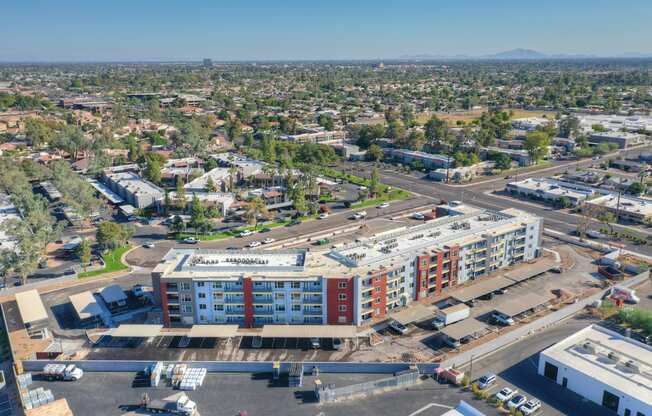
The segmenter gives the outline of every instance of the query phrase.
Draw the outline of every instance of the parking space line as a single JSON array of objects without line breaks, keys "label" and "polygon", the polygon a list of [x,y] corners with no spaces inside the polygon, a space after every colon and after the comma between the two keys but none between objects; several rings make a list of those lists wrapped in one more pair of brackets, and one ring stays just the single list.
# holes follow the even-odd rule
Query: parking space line
[{"label": "parking space line", "polygon": [[433,407],[438,407],[448,409],[452,409],[452,407],[450,406],[437,403],[429,403],[421,408],[409,414],[408,416],[415,416]]}]

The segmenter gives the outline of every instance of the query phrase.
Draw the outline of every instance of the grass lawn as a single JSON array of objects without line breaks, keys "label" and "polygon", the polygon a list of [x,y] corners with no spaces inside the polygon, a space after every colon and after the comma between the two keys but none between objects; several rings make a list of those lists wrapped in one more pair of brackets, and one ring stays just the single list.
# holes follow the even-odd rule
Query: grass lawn
[{"label": "grass lawn", "polygon": [[77,278],[83,278],[90,277],[126,269],[129,267],[121,262],[121,258],[124,253],[131,248],[128,244],[125,246],[119,247],[101,256],[105,263],[105,267],[101,269],[93,271],[79,273]]},{"label": "grass lawn", "polygon": [[[256,227],[252,226],[242,227],[233,230],[204,235],[200,234],[196,237],[201,241],[208,241],[219,240],[234,237],[243,231],[247,230],[258,231],[264,228],[277,228],[288,224],[292,221],[280,221],[266,224],[260,224]],[[195,233],[189,232],[184,232],[176,235],[174,239],[181,240],[190,237],[195,237]],[[313,219],[315,217],[308,216],[299,218],[303,221]]]},{"label": "grass lawn", "polygon": [[351,208],[355,209],[360,208],[364,208],[378,205],[384,202],[387,202],[407,199],[410,195],[410,193],[401,189],[394,189],[388,194],[386,193],[378,198],[370,199],[352,204]]},{"label": "grass lawn", "polygon": [[[423,125],[434,115],[441,119],[447,121],[450,126],[455,126],[458,121],[462,121],[467,124],[469,124],[480,117],[482,113],[488,111],[486,108],[478,110],[474,110],[445,113],[422,113],[417,116],[417,123]],[[513,114],[512,119],[532,117],[542,117],[544,116],[550,119],[554,119],[556,113],[549,111],[538,111],[518,109],[507,109],[504,111],[512,111]]]}]

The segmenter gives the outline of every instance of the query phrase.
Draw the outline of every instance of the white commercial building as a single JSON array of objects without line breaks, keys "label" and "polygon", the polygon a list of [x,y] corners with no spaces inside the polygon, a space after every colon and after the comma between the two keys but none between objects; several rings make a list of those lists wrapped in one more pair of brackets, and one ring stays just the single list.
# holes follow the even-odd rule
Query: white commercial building
[{"label": "white commercial building", "polygon": [[571,204],[575,206],[586,200],[597,191],[592,187],[557,180],[549,178],[529,178],[516,182],[507,183],[505,190],[512,194],[545,201],[550,202],[558,202],[563,197],[567,198]]},{"label": "white commercial building", "polygon": [[16,245],[16,241],[5,233],[1,227],[4,222],[11,220],[16,220],[20,221],[21,217],[17,209],[11,201],[10,195],[4,194],[0,194],[0,250],[14,250]]},{"label": "white commercial building", "polygon": [[619,196],[614,194],[609,194],[591,200],[586,202],[587,204],[601,209],[610,211],[620,219],[633,222],[643,222],[652,219],[652,199],[631,196],[623,194]]},{"label": "white commercial building", "polygon": [[592,325],[572,335],[540,353],[538,373],[586,398],[613,411],[622,416],[652,416],[652,347],[639,342],[597,325]]}]

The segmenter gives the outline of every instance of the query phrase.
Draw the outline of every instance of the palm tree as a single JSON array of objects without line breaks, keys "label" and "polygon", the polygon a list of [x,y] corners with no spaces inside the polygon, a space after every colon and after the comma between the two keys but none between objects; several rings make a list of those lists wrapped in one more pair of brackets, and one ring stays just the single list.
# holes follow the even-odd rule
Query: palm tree
[{"label": "palm tree", "polygon": [[254,230],[256,230],[258,223],[258,218],[261,217],[267,219],[271,216],[266,206],[264,201],[259,197],[254,197],[248,202],[246,211],[244,216],[248,224],[254,225]]}]

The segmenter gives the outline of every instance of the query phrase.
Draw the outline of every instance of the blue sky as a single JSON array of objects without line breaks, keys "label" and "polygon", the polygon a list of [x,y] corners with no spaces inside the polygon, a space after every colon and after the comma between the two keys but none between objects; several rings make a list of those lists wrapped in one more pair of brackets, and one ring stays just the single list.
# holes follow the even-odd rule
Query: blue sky
[{"label": "blue sky", "polygon": [[284,1],[232,0],[8,0],[3,4],[0,28],[0,61],[195,60],[208,57],[218,60],[318,59],[364,59],[387,58],[419,54],[486,54],[517,48],[528,48],[550,53],[588,53],[602,55],[615,55],[628,52],[652,52],[652,6],[649,0],[406,0],[399,1],[372,0],[288,0]]}]

